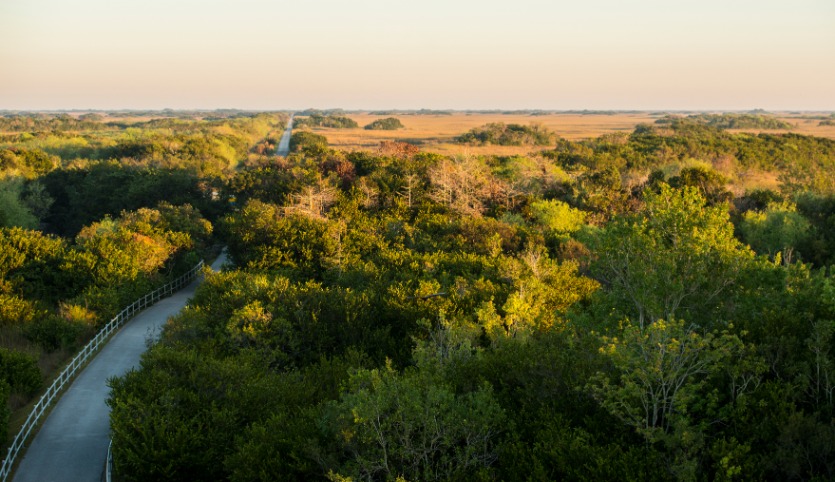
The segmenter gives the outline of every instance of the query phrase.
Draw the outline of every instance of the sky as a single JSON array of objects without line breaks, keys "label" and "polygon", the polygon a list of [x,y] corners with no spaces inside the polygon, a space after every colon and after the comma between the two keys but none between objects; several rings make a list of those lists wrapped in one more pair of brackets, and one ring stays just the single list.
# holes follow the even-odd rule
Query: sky
[{"label": "sky", "polygon": [[835,0],[294,0],[0,0],[0,110],[101,109],[200,109],[233,108],[260,110],[320,108],[371,109],[458,109],[769,110],[835,110]]}]

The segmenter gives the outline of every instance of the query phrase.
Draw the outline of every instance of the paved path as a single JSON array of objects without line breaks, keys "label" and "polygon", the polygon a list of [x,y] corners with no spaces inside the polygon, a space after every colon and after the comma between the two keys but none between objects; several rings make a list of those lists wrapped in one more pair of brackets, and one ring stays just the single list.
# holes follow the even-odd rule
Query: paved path
[{"label": "paved path", "polygon": [[291,114],[289,121],[282,137],[278,145],[277,151],[276,155],[285,157],[289,154],[290,144],[290,138],[292,133],[293,123],[293,114]]},{"label": "paved path", "polygon": [[[121,375],[139,365],[140,357],[145,350],[147,337],[155,335],[169,317],[179,312],[193,295],[200,278],[170,297],[161,300],[138,315],[113,336],[100,352],[78,376],[59,400],[31,443],[15,474],[14,482],[35,482],[70,481],[98,482],[102,477],[110,435],[109,410],[105,402],[109,394],[107,379]],[[224,253],[211,266],[217,271],[226,259]]]}]

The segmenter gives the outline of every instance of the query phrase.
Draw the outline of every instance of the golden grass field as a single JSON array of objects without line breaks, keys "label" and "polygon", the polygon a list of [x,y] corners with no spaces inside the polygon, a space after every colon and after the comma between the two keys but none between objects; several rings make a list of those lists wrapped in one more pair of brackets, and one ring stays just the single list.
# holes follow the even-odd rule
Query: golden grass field
[{"label": "golden grass field", "polygon": [[[375,131],[363,130],[364,126],[376,119],[390,116],[363,114],[347,114],[361,126],[355,129],[340,129],[318,128],[313,131],[326,136],[331,147],[346,150],[375,150],[382,141],[407,141],[419,145],[422,150],[444,154],[473,154],[516,155],[544,149],[538,146],[467,146],[454,143],[453,138],[473,128],[496,122],[523,124],[538,123],[552,130],[565,139],[574,140],[597,137],[606,133],[630,132],[640,123],[654,123],[660,116],[648,113],[626,113],[610,115],[553,114],[540,116],[499,114],[477,114],[455,113],[451,115],[391,115],[402,122],[405,128],[394,131]],[[778,133],[791,132],[835,139],[835,126],[818,126],[819,121],[780,114],[780,118],[798,126],[791,131],[766,131]]]},{"label": "golden grass field", "polygon": [[473,128],[496,122],[522,124],[539,123],[552,130],[564,138],[572,140],[593,137],[612,132],[631,132],[639,123],[652,123],[656,119],[648,114],[590,115],[557,114],[540,116],[493,114],[471,114],[458,113],[451,115],[393,115],[404,125],[404,129],[393,131],[369,131],[362,128],[376,119],[389,116],[362,114],[353,114],[347,115],[361,126],[356,129],[313,129],[318,133],[326,136],[330,145],[335,148],[347,150],[372,150],[377,148],[381,141],[407,141],[419,145],[422,150],[444,154],[489,154],[506,155],[523,154],[545,148],[540,146],[465,146],[454,143],[453,139]]}]

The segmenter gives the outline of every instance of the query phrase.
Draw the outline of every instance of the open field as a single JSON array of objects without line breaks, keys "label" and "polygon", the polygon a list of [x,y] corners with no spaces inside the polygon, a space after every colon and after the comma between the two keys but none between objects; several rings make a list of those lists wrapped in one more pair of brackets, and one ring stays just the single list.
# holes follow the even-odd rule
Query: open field
[{"label": "open field", "polygon": [[[560,114],[538,115],[455,113],[451,115],[392,115],[401,121],[406,128],[394,131],[369,131],[361,128],[376,119],[389,116],[364,114],[347,114],[361,126],[355,129],[338,129],[318,128],[313,130],[327,137],[329,144],[333,147],[346,150],[375,150],[381,141],[407,141],[419,145],[422,150],[444,154],[487,154],[508,155],[525,154],[542,148],[535,146],[467,146],[454,143],[453,139],[475,127],[495,122],[524,124],[540,123],[569,141],[597,137],[606,133],[631,132],[637,124],[654,123],[661,115],[647,112],[604,115]],[[835,126],[819,126],[819,120],[787,115],[777,115],[782,119],[798,126],[791,131],[762,131],[777,133],[791,132],[835,139]],[[746,130],[745,132],[761,132]]]},{"label": "open field", "polygon": [[382,140],[408,141],[419,145],[422,150],[447,154],[491,154],[506,155],[523,154],[543,148],[536,146],[473,146],[459,145],[453,142],[454,137],[463,134],[473,128],[496,122],[522,124],[538,123],[558,133],[561,137],[572,140],[594,137],[613,132],[631,132],[639,123],[653,123],[656,118],[647,114],[591,115],[565,114],[542,115],[478,114],[455,113],[451,115],[393,115],[403,123],[405,128],[394,131],[369,131],[361,128],[374,120],[386,116],[363,114],[347,114],[361,126],[357,129],[313,129],[318,133],[326,136],[332,147],[348,150],[358,150],[375,149]]}]

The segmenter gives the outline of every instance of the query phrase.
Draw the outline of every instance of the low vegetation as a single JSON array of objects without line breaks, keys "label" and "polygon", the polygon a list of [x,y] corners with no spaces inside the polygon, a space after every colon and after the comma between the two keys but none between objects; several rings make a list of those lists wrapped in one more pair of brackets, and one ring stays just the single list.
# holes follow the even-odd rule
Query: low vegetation
[{"label": "low vegetation", "polygon": [[400,120],[393,117],[389,117],[375,120],[369,124],[364,127],[364,129],[369,130],[395,130],[404,128],[404,127]]},{"label": "low vegetation", "polygon": [[296,117],[293,124],[297,127],[324,128],[346,129],[349,128],[358,128],[359,126],[355,121],[347,117],[331,114],[326,115],[318,114],[312,114],[307,117]]},{"label": "low vegetation", "polygon": [[[759,114],[699,114],[687,116],[685,120],[701,123],[721,129],[792,130],[795,126],[788,122],[781,120],[769,115]],[[670,116],[658,120],[657,123],[662,124],[670,124],[680,119],[680,117]]]},{"label": "low vegetation", "polygon": [[518,146],[524,145],[535,146],[544,146],[553,145],[559,136],[538,124],[531,124],[527,126],[516,124],[491,123],[479,128],[475,128],[456,138],[456,142],[464,144]]}]

